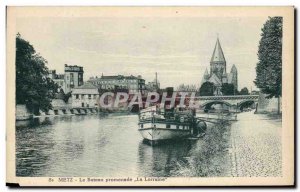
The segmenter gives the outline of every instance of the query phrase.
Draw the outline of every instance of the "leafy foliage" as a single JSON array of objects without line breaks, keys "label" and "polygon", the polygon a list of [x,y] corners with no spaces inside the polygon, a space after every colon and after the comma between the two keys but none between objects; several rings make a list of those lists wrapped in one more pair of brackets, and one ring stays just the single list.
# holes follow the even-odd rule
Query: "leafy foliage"
[{"label": "leafy foliage", "polygon": [[213,83],[209,82],[206,82],[202,84],[199,91],[200,92],[200,96],[213,96],[214,94],[214,89],[215,87]]},{"label": "leafy foliage", "polygon": [[54,98],[56,91],[58,87],[48,76],[48,68],[46,67],[47,61],[43,57],[36,53],[32,45],[27,41],[21,38],[19,33],[16,38],[16,104],[25,104],[30,110],[34,112],[40,110],[46,111],[52,108],[51,103],[52,98]]},{"label": "leafy foliage", "polygon": [[256,78],[254,82],[258,88],[260,88],[263,93],[267,94],[267,98],[277,97],[281,96],[282,92],[282,32],[282,17],[269,17],[269,18],[262,28],[261,39],[259,44],[258,57],[259,61],[256,67]]},{"label": "leafy foliage", "polygon": [[248,91],[247,87],[243,87],[245,88],[242,88],[239,94],[242,95],[249,95],[249,89]]},{"label": "leafy foliage", "polygon": [[235,88],[233,84],[224,83],[223,85],[222,83],[222,86],[221,91],[223,95],[234,95],[235,90],[234,92],[234,90]]},{"label": "leafy foliage", "polygon": [[68,102],[72,95],[72,92],[69,92],[65,94],[64,95],[63,99],[65,103],[69,103]]}]

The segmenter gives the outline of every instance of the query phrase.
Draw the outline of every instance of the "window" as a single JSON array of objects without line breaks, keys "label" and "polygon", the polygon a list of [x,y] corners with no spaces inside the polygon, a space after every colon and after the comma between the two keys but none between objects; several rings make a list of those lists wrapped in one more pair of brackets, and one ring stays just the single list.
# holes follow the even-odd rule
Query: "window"
[{"label": "window", "polygon": [[142,123],[140,127],[143,128],[143,124]]},{"label": "window", "polygon": [[176,125],[176,129],[179,129],[179,125]]},{"label": "window", "polygon": [[79,94],[76,94],[76,99],[79,99]]},{"label": "window", "polygon": [[91,94],[88,94],[88,99],[91,99]]},{"label": "window", "polygon": [[170,128],[170,124],[168,124],[167,123],[166,128]]}]

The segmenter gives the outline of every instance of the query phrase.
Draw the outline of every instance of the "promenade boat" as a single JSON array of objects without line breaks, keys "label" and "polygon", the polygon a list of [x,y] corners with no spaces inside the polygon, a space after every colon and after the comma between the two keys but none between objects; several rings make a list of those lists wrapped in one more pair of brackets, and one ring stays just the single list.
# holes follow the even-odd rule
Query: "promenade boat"
[{"label": "promenade boat", "polygon": [[178,139],[182,139],[186,138],[190,136],[198,136],[204,132],[206,128],[206,122],[197,120],[195,115],[195,111],[189,110],[185,110],[180,108],[172,109],[160,108],[156,106],[153,106],[148,108],[141,110],[139,114],[139,131],[143,138],[151,142],[151,143],[165,140]]}]

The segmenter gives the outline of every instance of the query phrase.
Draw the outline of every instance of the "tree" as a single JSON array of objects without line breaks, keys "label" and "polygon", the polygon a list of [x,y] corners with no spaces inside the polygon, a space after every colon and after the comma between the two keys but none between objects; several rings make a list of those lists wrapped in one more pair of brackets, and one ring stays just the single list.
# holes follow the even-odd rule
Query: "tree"
[{"label": "tree", "polygon": [[280,113],[280,97],[282,93],[282,17],[269,17],[269,18],[264,25],[262,29],[261,38],[260,43],[259,41],[258,60],[259,60],[256,67],[256,78],[254,82],[259,89],[264,93],[267,94],[266,98],[271,98],[273,97],[278,98],[278,113]]},{"label": "tree", "polygon": [[202,84],[199,90],[200,94],[200,96],[213,96],[214,94],[214,84],[210,82],[206,82]]},{"label": "tree", "polygon": [[222,83],[222,86],[221,91],[223,95],[234,95],[235,90],[234,92],[234,90],[235,88],[233,84],[224,83],[223,85]]},{"label": "tree", "polygon": [[65,93],[63,99],[65,103],[68,103],[68,101],[72,96],[72,92],[68,92],[66,95]]},{"label": "tree", "polygon": [[248,91],[247,87],[245,87],[241,89],[240,94],[241,95],[249,95],[249,91]]},{"label": "tree", "polygon": [[25,104],[29,110],[36,113],[40,108],[42,111],[46,111],[52,108],[51,104],[51,100],[55,97],[55,94],[59,86],[53,82],[48,76],[49,72],[47,66],[46,68],[47,61],[37,53],[31,44],[27,41],[21,38],[19,32],[16,37],[16,104]]}]

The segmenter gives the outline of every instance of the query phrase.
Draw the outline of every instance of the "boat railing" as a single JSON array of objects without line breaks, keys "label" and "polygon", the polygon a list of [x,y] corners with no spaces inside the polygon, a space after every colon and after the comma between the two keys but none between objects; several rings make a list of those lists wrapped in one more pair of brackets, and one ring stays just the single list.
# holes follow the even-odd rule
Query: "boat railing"
[{"label": "boat railing", "polygon": [[139,124],[144,123],[161,123],[165,124],[180,125],[189,125],[193,122],[188,121],[182,122],[174,120],[168,119],[156,119],[152,118],[154,119],[144,119],[139,121]]}]

